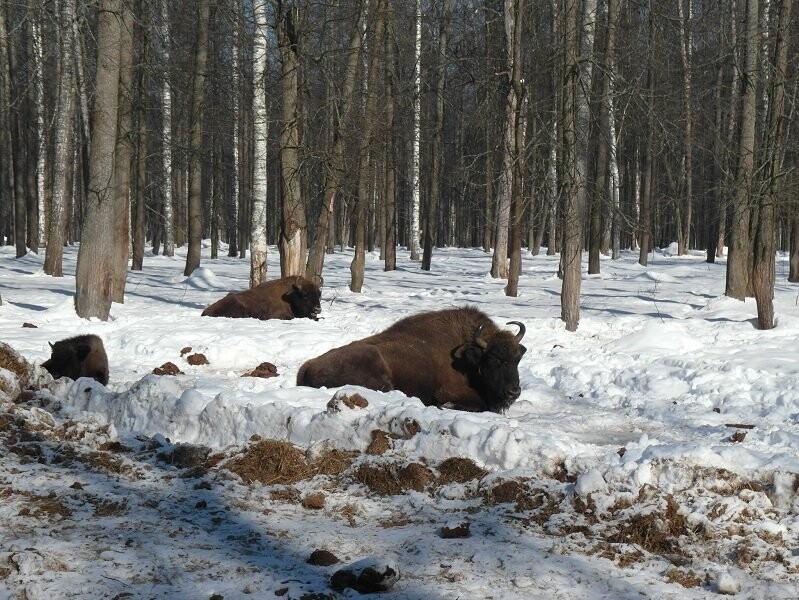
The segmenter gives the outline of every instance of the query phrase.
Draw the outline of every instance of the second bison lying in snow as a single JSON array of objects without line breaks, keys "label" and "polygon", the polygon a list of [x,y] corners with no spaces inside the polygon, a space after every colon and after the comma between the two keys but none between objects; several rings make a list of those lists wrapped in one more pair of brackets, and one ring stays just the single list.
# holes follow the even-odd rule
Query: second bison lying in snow
[{"label": "second bison lying in snow", "polygon": [[470,411],[504,412],[520,395],[518,364],[526,349],[520,342],[525,332],[524,324],[511,322],[520,328],[517,334],[499,329],[487,315],[472,306],[413,315],[404,318],[382,332],[329,351],[304,363],[298,373],[296,384],[313,387],[335,387],[352,384],[380,391],[398,390],[421,399],[424,404]]},{"label": "second bison lying in snow", "polygon": [[321,309],[320,303],[321,291],[317,284],[303,277],[294,276],[266,282],[241,292],[230,293],[204,310],[202,316],[237,318],[278,319],[308,318],[316,320]]}]

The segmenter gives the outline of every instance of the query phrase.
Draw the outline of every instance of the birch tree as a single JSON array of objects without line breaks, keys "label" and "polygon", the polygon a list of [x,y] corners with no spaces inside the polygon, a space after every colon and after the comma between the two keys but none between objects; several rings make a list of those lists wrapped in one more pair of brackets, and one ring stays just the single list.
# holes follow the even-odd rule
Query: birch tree
[{"label": "birch tree", "polygon": [[684,121],[681,178],[682,199],[677,208],[676,214],[677,220],[677,232],[678,254],[683,255],[687,254],[690,238],[690,231],[692,222],[693,202],[693,116],[692,103],[693,45],[691,27],[692,5],[691,0],[677,0],[678,15],[680,26],[680,51],[683,73],[682,90],[683,112],[682,116]]},{"label": "birch tree", "polygon": [[415,33],[413,83],[413,132],[412,155],[412,191],[410,229],[409,236],[410,260],[415,261],[420,260],[420,206],[421,202],[420,175],[421,109],[421,37],[422,23],[421,0],[416,0],[415,17],[416,28]]},{"label": "birch tree", "polygon": [[268,32],[266,14],[265,0],[254,0],[253,5],[253,15],[255,28],[253,42],[253,67],[254,87],[253,110],[253,144],[254,148],[250,242],[250,287],[255,287],[266,280],[267,266],[267,242],[266,219],[267,195],[267,160],[268,118],[266,96],[266,72],[267,62],[266,41]]},{"label": "birch tree", "polygon": [[158,36],[161,44],[162,62],[162,81],[161,94],[162,126],[161,131],[163,180],[162,184],[163,198],[162,214],[163,226],[163,256],[174,256],[175,239],[173,225],[172,166],[172,125],[170,61],[171,54],[170,49],[171,42],[168,7],[170,0],[161,0],[161,16]]}]

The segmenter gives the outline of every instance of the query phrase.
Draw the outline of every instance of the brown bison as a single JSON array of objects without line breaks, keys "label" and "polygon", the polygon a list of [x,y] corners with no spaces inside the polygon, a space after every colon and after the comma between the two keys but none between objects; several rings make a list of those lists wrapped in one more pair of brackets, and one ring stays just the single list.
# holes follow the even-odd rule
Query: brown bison
[{"label": "brown bison", "polygon": [[97,335],[89,334],[61,340],[51,345],[51,357],[41,365],[56,379],[63,377],[68,377],[75,380],[81,377],[90,377],[107,386],[109,379],[109,370],[107,357],[102,340]]},{"label": "brown bison", "polygon": [[352,384],[380,391],[398,390],[421,399],[424,404],[475,412],[485,411],[504,412],[520,395],[518,364],[526,349],[520,342],[525,332],[524,324],[514,321],[509,323],[520,327],[517,334],[499,329],[486,314],[472,306],[433,312],[422,313],[404,318],[382,332],[329,351],[304,363],[299,370],[296,384],[313,387],[335,387]]},{"label": "brown bison", "polygon": [[231,293],[208,307],[202,312],[202,316],[237,318],[280,319],[309,318],[316,321],[321,310],[320,301],[321,291],[319,285],[303,277],[294,276],[266,282],[244,291]]}]

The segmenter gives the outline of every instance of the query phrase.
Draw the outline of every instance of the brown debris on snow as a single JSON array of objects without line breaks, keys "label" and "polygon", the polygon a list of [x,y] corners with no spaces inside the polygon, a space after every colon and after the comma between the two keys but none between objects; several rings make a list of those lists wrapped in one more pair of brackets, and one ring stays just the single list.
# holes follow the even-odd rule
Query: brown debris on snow
[{"label": "brown debris on snow", "polygon": [[254,369],[243,374],[242,377],[247,377],[270,378],[278,376],[277,367],[273,364],[269,362],[262,362]]},{"label": "brown debris on snow", "polygon": [[184,373],[173,362],[167,362],[162,365],[153,369],[152,373],[156,375],[163,376],[172,376]]},{"label": "brown debris on snow", "polygon": [[472,480],[481,479],[489,472],[478,465],[471,458],[457,457],[453,457],[445,460],[437,466],[437,470],[439,474],[438,481],[439,485],[446,485],[452,483],[465,483]]},{"label": "brown debris on snow", "polygon": [[188,356],[186,359],[189,364],[193,366],[205,365],[209,364],[207,357],[203,354],[199,353],[195,353]]}]

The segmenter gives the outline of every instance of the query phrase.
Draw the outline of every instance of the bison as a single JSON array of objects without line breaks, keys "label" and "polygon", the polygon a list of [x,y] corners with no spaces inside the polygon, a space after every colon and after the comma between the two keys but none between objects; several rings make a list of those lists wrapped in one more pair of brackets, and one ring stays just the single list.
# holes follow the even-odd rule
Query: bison
[{"label": "bison", "polygon": [[86,334],[58,341],[51,345],[51,357],[41,365],[56,379],[63,377],[68,377],[75,380],[81,377],[90,377],[107,386],[109,379],[109,369],[107,357],[102,340],[98,336],[91,334]]},{"label": "bison", "polygon": [[401,320],[382,332],[329,351],[304,363],[298,371],[297,385],[316,387],[335,387],[352,384],[380,391],[398,390],[421,399],[423,404],[475,412],[487,411],[504,412],[520,395],[518,364],[526,349],[520,342],[525,332],[525,327],[521,322],[511,321],[520,328],[516,334],[498,328],[487,315],[472,306],[411,315]]},{"label": "bison", "polygon": [[320,302],[321,291],[319,285],[304,277],[294,276],[266,282],[241,292],[232,292],[208,307],[202,312],[202,316],[237,318],[280,319],[308,318],[316,320],[321,309]]}]

